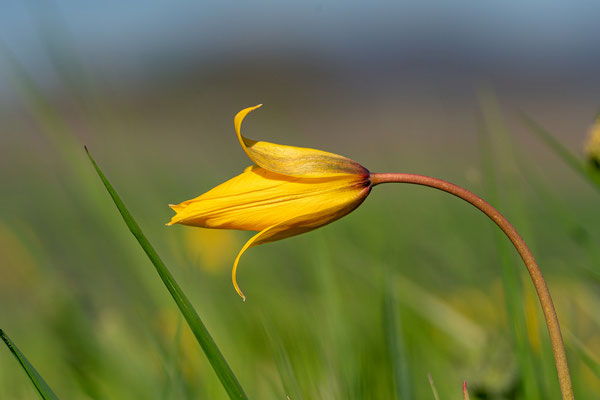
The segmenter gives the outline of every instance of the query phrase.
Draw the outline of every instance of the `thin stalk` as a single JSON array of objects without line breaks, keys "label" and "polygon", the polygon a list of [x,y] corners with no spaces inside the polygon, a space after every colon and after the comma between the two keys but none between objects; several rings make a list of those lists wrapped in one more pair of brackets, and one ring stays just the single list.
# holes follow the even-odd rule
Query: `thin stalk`
[{"label": "thin stalk", "polygon": [[440,400],[438,392],[432,377],[431,373],[428,373],[427,375],[430,385],[431,389],[433,394],[434,400]]},{"label": "thin stalk", "polygon": [[518,252],[524,262],[535,287],[545,318],[553,350],[563,400],[573,400],[574,396],[563,340],[557,315],[549,291],[542,274],[533,255],[520,235],[508,220],[492,206],[484,200],[464,188],[442,180],[421,175],[401,173],[372,173],[370,177],[372,186],[384,183],[407,183],[431,187],[448,193],[460,198],[476,207],[493,221],[508,237]]}]

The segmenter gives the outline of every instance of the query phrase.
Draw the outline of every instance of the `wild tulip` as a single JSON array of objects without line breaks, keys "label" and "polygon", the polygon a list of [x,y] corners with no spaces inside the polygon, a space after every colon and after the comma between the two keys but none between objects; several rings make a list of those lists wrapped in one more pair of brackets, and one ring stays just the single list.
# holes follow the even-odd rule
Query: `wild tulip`
[{"label": "wild tulip", "polygon": [[237,267],[241,256],[248,248],[301,234],[326,225],[346,215],[358,207],[369,194],[373,186],[383,183],[407,183],[427,186],[444,191],[467,201],[492,219],[511,241],[526,265],[535,287],[544,313],[553,349],[562,395],[565,400],[574,398],[560,327],[550,294],[541,272],[530,250],[513,226],[491,205],[469,191],[451,183],[427,176],[399,173],[372,173],[356,162],[343,156],[314,149],[295,147],[248,139],[241,135],[241,124],[246,115],[262,105],[258,105],[240,111],[234,118],[235,129],[242,148],[255,165],[246,168],[242,173],[194,199],[170,206],[176,214],[167,225],[180,224],[209,228],[232,229],[258,231],[242,248],[235,259],[232,272],[232,281],[237,292],[245,300],[236,280]]}]

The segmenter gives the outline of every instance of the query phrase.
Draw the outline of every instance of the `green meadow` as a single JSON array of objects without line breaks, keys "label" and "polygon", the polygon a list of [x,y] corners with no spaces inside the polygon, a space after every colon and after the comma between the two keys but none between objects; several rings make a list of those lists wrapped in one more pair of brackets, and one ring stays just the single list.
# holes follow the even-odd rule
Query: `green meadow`
[{"label": "green meadow", "polygon": [[[16,100],[1,108],[0,175],[2,186],[0,225],[0,327],[9,346],[0,348],[0,399],[58,398],[65,399],[216,399],[239,398],[258,399],[459,399],[466,380],[470,399],[560,399],[560,392],[549,338],[540,305],[526,269],[509,241],[491,221],[464,201],[428,188],[400,184],[377,186],[358,209],[337,222],[307,234],[249,249],[241,259],[237,279],[248,300],[242,303],[231,283],[232,260],[252,233],[166,225],[173,213],[166,205],[193,198],[237,174],[251,163],[240,147],[233,128],[233,116],[244,107],[265,103],[244,122],[243,132],[248,138],[322,149],[350,157],[375,172],[411,172],[437,177],[461,185],[490,202],[517,228],[536,257],[551,292],[561,323],[576,399],[594,399],[600,392],[600,250],[599,175],[580,155],[593,115],[571,114],[571,125],[564,124],[545,100],[521,102],[519,96],[497,93],[488,84],[472,90],[469,100],[426,94],[414,86],[397,98],[388,93],[365,100],[334,84],[291,70],[283,85],[272,81],[268,72],[233,70],[167,86],[164,82],[129,93],[82,68],[78,74],[62,70],[59,90],[44,87],[3,47],[1,59]],[[137,224],[173,276],[162,277],[128,228],[84,150],[85,145]],[[175,281],[189,301],[186,319],[165,285]],[[217,346],[224,359],[215,360]]]}]

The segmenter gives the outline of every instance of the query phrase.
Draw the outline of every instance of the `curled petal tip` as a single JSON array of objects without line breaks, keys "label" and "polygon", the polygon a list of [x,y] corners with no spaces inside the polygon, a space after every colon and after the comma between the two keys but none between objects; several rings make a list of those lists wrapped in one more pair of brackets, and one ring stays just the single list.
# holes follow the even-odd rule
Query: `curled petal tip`
[{"label": "curled petal tip", "polygon": [[235,285],[235,289],[238,294],[242,299],[243,303],[244,302],[246,301],[246,297],[243,293],[239,288],[239,286],[238,288],[236,283]]},{"label": "curled petal tip", "polygon": [[244,110],[241,111],[246,111],[247,113],[254,110],[259,108],[262,107],[263,104],[261,103],[262,104],[258,104],[254,106],[248,107]]},{"label": "curled petal tip", "polygon": [[369,173],[364,167],[352,160],[339,155],[315,149],[290,146],[249,139],[241,134],[241,126],[244,118],[251,112],[263,105],[259,104],[242,110],[234,117],[234,125],[237,137],[246,155],[257,165],[269,171],[289,176],[309,178],[329,178],[343,176],[365,176]]}]

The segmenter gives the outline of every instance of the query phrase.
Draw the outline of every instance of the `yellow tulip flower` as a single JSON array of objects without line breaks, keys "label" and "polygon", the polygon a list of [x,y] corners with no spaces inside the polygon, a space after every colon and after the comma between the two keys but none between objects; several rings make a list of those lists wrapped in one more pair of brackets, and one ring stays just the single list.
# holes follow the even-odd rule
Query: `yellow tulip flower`
[{"label": "yellow tulip flower", "polygon": [[245,299],[236,281],[236,272],[240,257],[248,248],[304,233],[328,224],[351,212],[362,203],[371,190],[370,174],[368,170],[354,161],[342,156],[314,149],[295,147],[248,139],[241,135],[241,124],[246,115],[262,105],[258,105],[240,111],[234,118],[235,129],[243,150],[256,165],[248,167],[240,174],[196,198],[169,206],[177,213],[167,225],[179,224],[210,228],[258,231],[241,249],[234,262],[232,273],[233,284],[238,294]]}]

